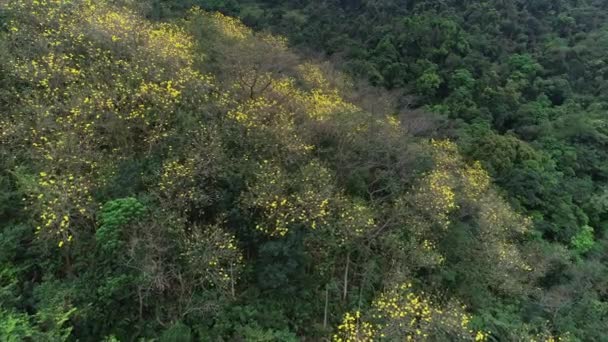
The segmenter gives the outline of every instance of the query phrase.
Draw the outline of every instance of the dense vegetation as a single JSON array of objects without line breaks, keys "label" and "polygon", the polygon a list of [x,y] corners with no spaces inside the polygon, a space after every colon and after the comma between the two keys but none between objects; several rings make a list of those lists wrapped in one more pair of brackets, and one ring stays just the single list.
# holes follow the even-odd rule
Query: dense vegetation
[{"label": "dense vegetation", "polygon": [[[608,238],[608,4],[603,1],[351,1],[1,0],[0,13],[0,340],[319,341],[467,340],[602,341],[608,328]],[[310,57],[312,51],[326,53],[332,62]],[[231,16],[240,16],[254,31]]]}]

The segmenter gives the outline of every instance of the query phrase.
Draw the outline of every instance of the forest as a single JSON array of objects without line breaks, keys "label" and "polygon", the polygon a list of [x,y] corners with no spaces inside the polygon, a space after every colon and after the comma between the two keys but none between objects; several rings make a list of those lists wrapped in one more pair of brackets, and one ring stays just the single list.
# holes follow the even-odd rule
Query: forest
[{"label": "forest", "polygon": [[394,341],[608,341],[608,2],[603,0],[296,0],[0,0],[0,341],[316,341],[349,342]]}]

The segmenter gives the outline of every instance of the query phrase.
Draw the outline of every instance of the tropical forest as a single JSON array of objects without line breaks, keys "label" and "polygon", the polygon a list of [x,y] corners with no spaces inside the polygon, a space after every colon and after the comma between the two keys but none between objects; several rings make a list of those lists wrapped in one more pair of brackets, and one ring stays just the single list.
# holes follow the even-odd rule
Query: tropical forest
[{"label": "tropical forest", "polygon": [[608,340],[608,0],[0,0],[0,341],[272,342],[473,341],[587,342]]}]

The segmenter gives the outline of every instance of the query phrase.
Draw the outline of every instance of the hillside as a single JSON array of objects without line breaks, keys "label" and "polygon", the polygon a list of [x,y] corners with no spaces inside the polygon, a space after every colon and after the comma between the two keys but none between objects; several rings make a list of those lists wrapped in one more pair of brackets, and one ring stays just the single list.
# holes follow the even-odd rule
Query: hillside
[{"label": "hillside", "polygon": [[[444,133],[456,139],[467,158],[481,161],[515,206],[531,215],[544,238],[567,244],[586,226],[593,228],[600,237],[608,222],[604,199],[608,182],[607,128],[608,92],[608,5],[603,1],[488,0],[467,2],[459,1],[296,1],[279,3],[275,1],[167,1],[155,10],[168,15],[191,3],[241,16],[249,24],[262,29],[267,28],[285,35],[299,48],[328,53],[347,72],[389,89],[397,89],[404,94],[402,102],[411,107],[421,107],[449,118],[457,130]],[[499,157],[494,154],[497,149],[502,151]]]},{"label": "hillside", "polygon": [[[566,173],[563,161],[539,145],[482,120],[460,117],[439,84],[433,94],[417,94],[414,108],[403,107],[408,84],[389,84],[354,72],[347,67],[358,60],[344,55],[348,63],[326,62],[289,47],[303,41],[284,30],[287,37],[253,29],[214,9],[237,14],[252,7],[227,6],[222,3],[200,3],[206,10],[185,3],[91,0],[5,0],[0,6],[0,339],[12,341],[99,340],[219,341],[532,340],[602,340],[606,317],[603,225],[606,217],[604,178],[586,169]],[[603,92],[598,92],[580,120],[580,125],[596,134],[592,140],[563,140],[566,147],[594,154],[603,173]],[[535,192],[528,182],[535,182],[560,201],[524,194],[511,184]],[[521,55],[512,62],[527,70],[528,57]],[[455,73],[466,88],[469,76],[462,70]],[[567,113],[555,121],[571,128]],[[547,110],[565,112],[566,101]],[[572,187],[589,190],[574,199]],[[437,73],[450,72],[437,63]],[[541,169],[548,178],[534,178]],[[559,214],[571,223],[562,226]]]},{"label": "hillside", "polygon": [[[535,239],[543,245],[539,254],[552,262],[546,279],[537,284],[542,291],[518,304],[525,320],[541,316],[584,340],[604,340],[602,335],[588,335],[589,330],[606,330],[604,254],[607,222],[608,119],[608,38],[606,22],[608,7],[606,1],[536,0],[431,1],[423,0],[395,1],[298,1],[282,2],[262,0],[236,1],[179,1],[165,0],[152,7],[152,12],[159,16],[171,16],[181,13],[181,8],[193,4],[239,16],[248,24],[260,30],[269,30],[286,35],[298,50],[326,54],[341,70],[391,90],[396,95],[400,110],[423,109],[425,118],[433,117],[434,127],[416,135],[454,139],[467,162],[480,161],[509,203],[519,212],[531,218]],[[498,318],[492,313],[493,332],[510,325],[508,315]]]}]

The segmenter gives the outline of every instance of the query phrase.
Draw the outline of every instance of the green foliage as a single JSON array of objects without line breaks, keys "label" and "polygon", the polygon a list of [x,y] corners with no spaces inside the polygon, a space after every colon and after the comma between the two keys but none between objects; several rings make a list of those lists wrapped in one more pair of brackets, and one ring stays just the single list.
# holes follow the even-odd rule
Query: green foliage
[{"label": "green foliage", "polygon": [[[0,338],[4,341],[16,341],[39,340],[68,341],[71,332],[71,328],[64,327],[64,325],[72,314],[73,310],[65,312],[47,311],[47,310],[39,312],[36,316],[32,317],[26,314],[12,312],[0,309],[1,318],[0,321]],[[36,322],[34,325],[32,321]]]},{"label": "green foliage", "polygon": [[431,97],[435,95],[435,93],[439,87],[441,85],[442,81],[439,75],[432,68],[428,70],[425,70],[421,76],[416,80],[416,87],[421,94]]},{"label": "green foliage", "polygon": [[244,340],[251,341],[259,342],[284,341],[289,341],[294,342],[298,340],[295,334],[291,332],[287,331],[277,331],[270,329],[261,329],[257,327],[248,325],[239,330],[239,334]]},{"label": "green foliage", "polygon": [[14,342],[21,341],[33,338],[36,334],[35,328],[30,324],[29,317],[25,314],[18,314],[1,309],[0,310],[0,316],[2,317],[0,320],[0,340]]},{"label": "green foliage", "polygon": [[121,228],[129,223],[142,217],[145,212],[145,207],[136,198],[126,198],[110,201],[103,205],[99,217],[99,227],[95,234],[97,242],[102,246],[101,248],[108,251],[114,251],[121,247]]},{"label": "green foliage", "polygon": [[181,322],[177,322],[169,327],[168,329],[164,331],[160,337],[160,341],[165,342],[172,342],[189,341],[193,340],[191,328]]},{"label": "green foliage", "polygon": [[578,254],[583,254],[589,251],[593,247],[595,242],[594,239],[594,232],[593,228],[588,226],[584,226],[580,232],[575,236],[571,239],[571,245],[575,250]]}]

